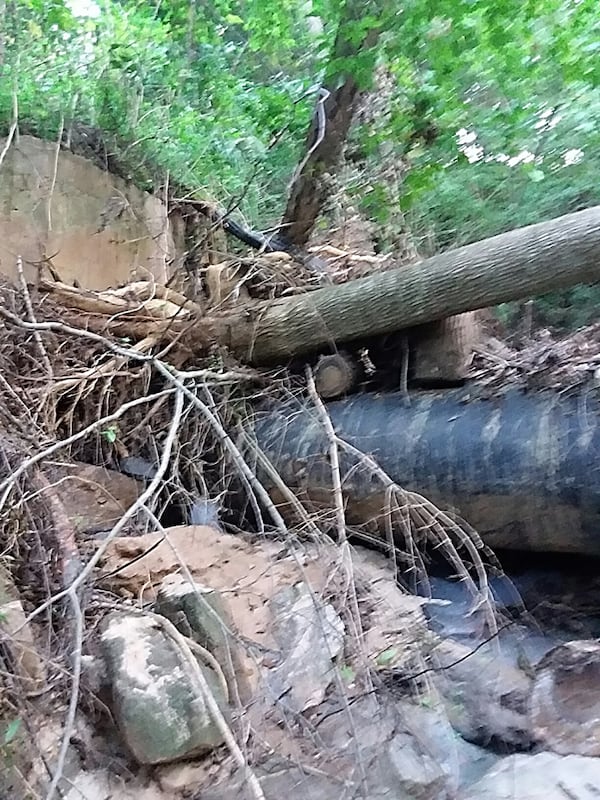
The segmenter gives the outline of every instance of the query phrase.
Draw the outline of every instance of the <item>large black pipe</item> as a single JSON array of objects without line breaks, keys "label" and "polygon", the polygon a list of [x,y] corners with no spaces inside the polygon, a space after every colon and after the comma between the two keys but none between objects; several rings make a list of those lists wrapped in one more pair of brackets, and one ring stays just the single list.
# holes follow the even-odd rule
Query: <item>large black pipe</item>
[{"label": "large black pipe", "polygon": [[[476,528],[491,547],[600,555],[600,399],[597,389],[573,397],[551,392],[527,394],[511,392],[494,399],[470,399],[469,390],[412,394],[409,407],[401,394],[358,395],[327,405],[337,435],[374,457],[391,478],[402,487],[420,492],[442,508],[452,508]],[[297,402],[263,408],[257,415],[255,430],[258,442],[289,485],[322,499],[330,492],[331,482],[327,437],[315,408]],[[381,487],[364,468],[356,470],[356,459],[342,456],[345,497],[354,516],[377,513],[377,503],[381,503]]]}]

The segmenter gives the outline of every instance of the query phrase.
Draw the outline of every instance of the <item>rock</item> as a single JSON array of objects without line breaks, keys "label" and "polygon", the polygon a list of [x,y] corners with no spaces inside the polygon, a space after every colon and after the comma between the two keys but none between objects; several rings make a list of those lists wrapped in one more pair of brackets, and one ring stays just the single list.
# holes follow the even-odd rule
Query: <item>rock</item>
[{"label": "rock", "polygon": [[320,739],[330,753],[333,766],[332,774],[344,778],[347,788],[353,787],[355,792],[361,789],[360,773],[356,768],[357,762],[369,766],[365,771],[369,800],[377,798],[414,798],[418,800],[438,800],[445,797],[448,784],[447,775],[430,751],[421,745],[404,723],[393,704],[383,705],[374,697],[367,696],[353,702],[348,708],[326,718],[318,727]]},{"label": "rock", "polygon": [[222,667],[230,689],[235,686],[242,702],[248,702],[251,698],[250,685],[240,657],[239,646],[235,638],[235,627],[219,592],[195,582],[192,584],[180,574],[173,574],[164,578],[160,586],[155,607],[157,612],[169,619],[184,635],[188,636],[212,653]]},{"label": "rock", "polygon": [[[49,767],[53,768],[57,762],[62,744],[64,732],[63,722],[66,714],[66,708],[54,704],[47,694],[42,698],[41,707],[43,714],[35,714],[31,705],[28,714],[28,728],[33,734],[31,740],[26,737],[32,757],[30,762],[25,769],[20,765],[20,774],[26,789],[12,794],[0,794],[2,798],[15,798],[46,797],[52,776],[49,772]],[[115,760],[114,753],[106,741],[97,736],[93,726],[83,713],[78,712],[75,718],[70,741],[62,771],[62,777],[58,784],[56,798],[68,795],[77,776],[85,770],[93,769],[99,764],[111,761],[111,769],[115,772]],[[93,796],[85,794],[86,799]]]},{"label": "rock", "polygon": [[93,655],[86,654],[81,656],[81,679],[82,685],[87,690],[98,696],[110,691],[110,679],[105,660],[100,657]]},{"label": "rock", "polygon": [[447,777],[449,786],[453,790],[468,786],[481,778],[499,760],[499,756],[491,752],[464,740],[453,728],[441,703],[430,707],[405,700],[395,702],[396,707],[404,724],[426,752],[430,753]]},{"label": "rock", "polygon": [[241,665],[235,667],[237,680],[247,680],[253,692],[260,681],[259,666],[265,655],[278,658],[272,633],[273,620],[269,601],[280,588],[307,581],[318,596],[327,583],[329,571],[338,556],[332,544],[329,557],[324,547],[309,553],[290,555],[277,541],[249,542],[241,535],[231,535],[210,527],[190,525],[167,528],[164,532],[136,537],[120,537],[110,542],[100,563],[107,578],[100,577],[100,585],[114,592],[147,600],[155,600],[158,588],[166,577],[181,571],[181,562],[185,563],[194,580],[201,585],[208,585],[220,593],[228,618],[235,621],[236,629],[242,639],[253,644],[252,653],[240,653]]},{"label": "rock", "polygon": [[600,759],[574,755],[564,756],[545,752],[534,755],[518,754],[503,759],[479,781],[460,796],[460,800],[570,800],[597,800],[600,783]]},{"label": "rock", "polygon": [[164,791],[174,793],[182,792],[189,793],[198,791],[202,786],[206,784],[209,777],[207,767],[202,763],[184,763],[170,765],[157,770],[156,775],[160,788]]},{"label": "rock", "polygon": [[145,781],[139,777],[134,778],[126,782],[112,774],[110,770],[102,770],[86,771],[82,770],[70,781],[69,786],[63,793],[64,800],[177,800],[181,797],[168,790],[164,790],[152,781]]},{"label": "rock", "polygon": [[331,606],[319,600],[304,582],[280,589],[273,597],[270,606],[273,616],[273,634],[283,654],[283,661],[268,672],[268,685],[273,697],[279,699],[285,695],[285,707],[300,713],[320,703],[323,699],[326,691],[334,678],[334,661],[342,650],[344,643],[344,624]]},{"label": "rock", "polygon": [[175,264],[185,248],[181,226],[176,223],[177,215],[168,214],[160,199],[145,192],[80,157],[61,149],[56,163],[56,144],[21,135],[7,152],[1,167],[0,194],[0,258],[3,273],[15,278],[15,253],[21,254],[28,279],[34,282],[36,275],[35,264],[44,262],[48,253],[52,255],[52,263],[62,281],[71,285],[75,280],[85,289],[103,289],[125,283],[138,275],[143,279],[154,278],[164,283],[171,274],[166,265]]},{"label": "rock", "polygon": [[530,717],[534,738],[545,748],[564,755],[573,754],[584,756],[600,756],[600,643],[596,641],[572,641],[554,648],[538,663],[530,703]]},{"label": "rock", "polygon": [[[269,774],[260,774],[259,781],[266,800],[280,800],[283,796],[287,800],[332,800],[339,797],[343,797],[345,788],[343,780],[325,773],[311,770],[307,771],[299,768],[288,768],[275,771]],[[254,796],[241,779],[229,781],[225,781],[202,791],[202,800],[254,800]],[[388,800],[393,800],[399,795],[390,795]],[[374,796],[370,796],[370,800],[375,800]]]},{"label": "rock", "polygon": [[467,741],[486,746],[491,742],[508,744],[513,747],[530,747],[532,740],[528,712],[528,704],[532,681],[526,674],[498,655],[492,644],[475,651],[467,647],[445,639],[433,651],[434,664],[439,669],[432,677],[436,688],[444,700],[447,715],[452,725]]},{"label": "rock", "polygon": [[46,670],[44,662],[38,652],[36,646],[31,625],[26,624],[26,616],[16,587],[9,572],[0,564],[0,642],[6,649],[10,657],[10,668],[12,673],[21,680],[22,689],[27,692],[35,692],[41,689],[46,683]]},{"label": "rock", "polygon": [[[153,619],[140,614],[114,613],[108,616],[101,638],[112,687],[112,709],[123,738],[136,759],[142,764],[158,764],[204,753],[221,744],[222,738],[209,713],[204,701],[194,690],[189,671],[173,642]],[[202,662],[200,667],[223,713],[227,716],[226,702],[216,675]]]},{"label": "rock", "polygon": [[[487,745],[491,741],[508,743],[512,746],[528,746],[531,742],[527,706],[532,680],[508,661],[498,657],[493,645],[476,650],[449,640],[443,640],[429,629],[423,608],[431,601],[405,594],[398,586],[385,556],[356,547],[355,573],[366,580],[370,599],[374,606],[366,617],[364,642],[371,661],[376,667],[380,662],[379,654],[386,652],[385,666],[400,677],[418,673],[429,667],[437,670],[426,674],[432,684],[432,694],[424,699],[437,710],[468,743]],[[439,696],[443,699],[444,710],[438,706]],[[413,727],[417,735],[420,727],[417,722]]]},{"label": "rock", "polygon": [[109,531],[127,510],[137,499],[143,490],[143,486],[140,482],[118,472],[97,466],[76,462],[72,464],[52,464],[47,467],[48,478],[55,484],[57,494],[65,509],[66,514],[73,524],[77,533],[85,535],[90,535],[103,531]]},{"label": "rock", "polygon": [[428,601],[424,598],[409,594],[399,587],[389,558],[379,553],[356,546],[354,550],[354,571],[356,576],[364,585],[364,590],[368,597],[368,612],[365,616],[363,645],[373,667],[380,667],[382,654],[387,667],[409,676],[426,668],[424,656],[439,640],[429,629],[423,608]]}]

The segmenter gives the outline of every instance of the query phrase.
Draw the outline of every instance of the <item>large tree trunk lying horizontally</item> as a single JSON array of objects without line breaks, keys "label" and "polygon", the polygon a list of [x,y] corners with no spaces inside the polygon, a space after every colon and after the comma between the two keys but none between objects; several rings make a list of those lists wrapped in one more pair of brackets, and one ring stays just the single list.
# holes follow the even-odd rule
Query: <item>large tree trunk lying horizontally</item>
[{"label": "large tree trunk lying horizontally", "polygon": [[545,222],[519,229],[427,259],[420,263],[373,275],[338,286],[327,287],[302,295],[265,302],[223,318],[217,323],[219,340],[243,359],[256,364],[274,362],[368,336],[390,332],[441,319],[460,313],[542,293],[579,283],[592,283],[600,280],[600,206]]},{"label": "large tree trunk lying horizontally", "polygon": [[[600,556],[600,398],[589,393],[585,396],[565,397],[549,391],[525,396],[515,391],[499,399],[466,401],[466,390],[412,394],[410,407],[405,407],[401,394],[360,395],[327,404],[328,411],[338,436],[374,458],[396,484],[423,495],[443,509],[453,508],[472,525],[490,547],[545,552],[569,552]],[[331,509],[333,500],[330,443],[319,416],[309,407],[299,402],[268,406],[258,414],[254,430],[259,445],[278,470],[286,484]],[[385,536],[383,513],[386,506],[385,485],[374,477],[368,466],[340,448],[342,487],[350,524],[379,524],[379,531]]]}]

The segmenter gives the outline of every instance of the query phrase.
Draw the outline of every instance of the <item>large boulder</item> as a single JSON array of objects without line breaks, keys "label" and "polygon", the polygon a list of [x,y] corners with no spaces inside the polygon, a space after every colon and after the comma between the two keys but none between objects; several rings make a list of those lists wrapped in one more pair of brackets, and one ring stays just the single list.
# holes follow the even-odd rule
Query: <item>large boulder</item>
[{"label": "large boulder", "polygon": [[[43,264],[48,257],[61,280],[71,285],[75,280],[86,289],[103,289],[125,283],[137,276],[142,279],[152,277],[164,283],[171,275],[172,266],[184,250],[182,225],[167,210],[159,198],[142,191],[132,184],[98,167],[88,160],[62,149],[57,152],[56,143],[20,135],[18,142],[13,142],[0,166],[0,272],[14,279],[17,254],[21,254],[28,280],[36,280],[35,264]],[[6,140],[0,140],[1,150]]]},{"label": "large boulder", "polygon": [[600,757],[600,643],[596,641],[572,641],[554,648],[538,663],[530,703],[530,713],[533,735],[543,747],[564,755],[573,754]]},{"label": "large boulder", "polygon": [[[141,764],[155,764],[168,762],[205,753],[222,743],[223,738],[210,713],[205,700],[195,689],[188,664],[184,662],[173,641],[153,618],[136,613],[112,613],[106,622],[102,636],[103,651],[107,663],[112,691],[112,710],[128,748]],[[209,686],[223,713],[227,715],[226,701],[217,675],[202,662],[200,667]]]},{"label": "large boulder", "polygon": [[571,797],[580,800],[593,800],[598,797],[598,788],[600,784],[600,759],[572,755],[565,756],[544,752],[534,755],[518,754],[507,757],[494,767],[479,781],[460,796],[460,800],[566,800]]}]

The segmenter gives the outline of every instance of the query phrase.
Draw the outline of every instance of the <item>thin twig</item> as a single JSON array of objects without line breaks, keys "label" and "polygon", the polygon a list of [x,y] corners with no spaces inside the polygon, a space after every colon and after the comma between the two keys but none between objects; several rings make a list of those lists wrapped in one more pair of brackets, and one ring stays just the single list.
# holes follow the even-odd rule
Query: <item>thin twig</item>
[{"label": "thin twig", "polygon": [[79,698],[82,658],[84,620],[77,592],[70,587],[67,591],[73,614],[74,634],[74,647],[71,655],[73,667],[69,705],[64,725],[62,740],[52,780],[46,796],[46,800],[53,800],[60,780],[63,774],[67,756],[75,726],[75,722]]},{"label": "thin twig", "polygon": [[[37,324],[26,279],[24,273],[22,257],[18,254],[16,262],[16,269],[26,308],[28,318],[31,323]],[[38,328],[33,329],[33,337],[40,352],[41,358],[48,376],[51,380],[53,377],[53,369],[42,340],[41,334]]]},{"label": "thin twig", "polygon": [[174,389],[167,389],[154,394],[141,397],[123,404],[116,411],[101,418],[69,437],[58,441],[25,460],[5,479],[0,484],[0,489],[3,493],[0,499],[0,513],[4,507],[16,480],[30,468],[59,450],[67,447],[110,422],[117,420],[130,409],[142,404],[152,402],[158,398],[173,393]]},{"label": "thin twig", "polygon": [[[28,624],[36,617],[56,602],[78,590],[90,576],[112,541],[117,537],[132,517],[145,506],[148,500],[153,497],[159,486],[168,467],[183,411],[183,396],[182,392],[176,392],[173,416],[166,437],[159,465],[154,476],[146,488],[120,518],[99,546],[92,557],[67,590],[58,592],[46,600],[29,614],[22,627]],[[140,402],[139,398],[131,404],[136,404]]]},{"label": "thin twig", "polygon": [[18,124],[18,100],[16,90],[15,88],[13,91],[13,117],[7,138],[4,146],[0,154],[0,166],[1,166],[12,143]]},{"label": "thin twig", "polygon": [[193,653],[189,642],[166,617],[158,615],[151,615],[170,638],[175,642],[188,665],[192,682],[195,686],[198,693],[203,699],[213,720],[238,766],[244,771],[248,785],[253,793],[255,800],[266,800],[256,775],[249,765],[236,741],[234,736],[223,715],[203,673]]},{"label": "thin twig", "polygon": [[61,115],[58,138],[57,139],[55,148],[52,178],[47,200],[47,232],[49,235],[52,231],[52,201],[56,184],[58,169],[58,165],[62,138],[64,130],[64,115]]},{"label": "thin twig", "polygon": [[329,459],[331,468],[333,497],[336,517],[336,523],[338,543],[342,544],[347,541],[346,522],[339,461],[338,440],[330,417],[317,391],[311,369],[307,366],[306,373],[307,385],[309,394],[313,402],[322,425],[325,430],[329,446]]}]

